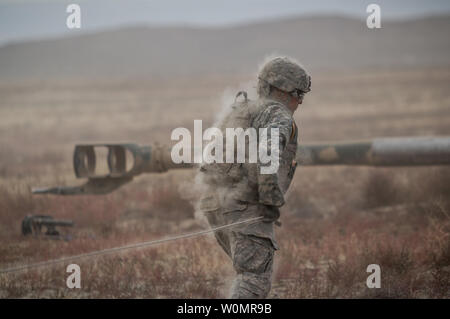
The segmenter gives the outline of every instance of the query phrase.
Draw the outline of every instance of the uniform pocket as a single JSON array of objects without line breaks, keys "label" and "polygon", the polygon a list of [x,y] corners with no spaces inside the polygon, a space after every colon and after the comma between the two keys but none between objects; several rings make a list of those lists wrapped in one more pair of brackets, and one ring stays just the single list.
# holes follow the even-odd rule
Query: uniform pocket
[{"label": "uniform pocket", "polygon": [[273,262],[274,250],[269,239],[259,238],[253,236],[237,234],[235,238],[234,245],[233,264],[238,273],[241,272],[250,272],[260,274],[269,271],[271,271]]}]

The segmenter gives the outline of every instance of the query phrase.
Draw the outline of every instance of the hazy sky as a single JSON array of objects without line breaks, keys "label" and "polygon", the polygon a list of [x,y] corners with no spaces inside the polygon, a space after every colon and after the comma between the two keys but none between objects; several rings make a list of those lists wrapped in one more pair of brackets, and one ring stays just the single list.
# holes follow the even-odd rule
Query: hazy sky
[{"label": "hazy sky", "polygon": [[[248,23],[256,20],[271,19],[284,16],[330,14],[349,15],[363,19],[367,17],[366,8],[369,3],[378,3],[381,8],[382,19],[403,19],[426,15],[450,13],[450,0],[344,0],[324,0],[320,1],[310,0],[229,0],[224,1],[212,0],[164,0],[160,1],[140,0],[0,0],[0,45],[12,41],[19,41],[57,36],[71,35],[82,32],[90,32],[105,29],[138,24],[215,26],[232,25],[238,23]],[[66,24],[67,13],[66,8],[69,3],[78,3],[81,7],[81,17],[82,29],[76,31],[67,29]]]}]

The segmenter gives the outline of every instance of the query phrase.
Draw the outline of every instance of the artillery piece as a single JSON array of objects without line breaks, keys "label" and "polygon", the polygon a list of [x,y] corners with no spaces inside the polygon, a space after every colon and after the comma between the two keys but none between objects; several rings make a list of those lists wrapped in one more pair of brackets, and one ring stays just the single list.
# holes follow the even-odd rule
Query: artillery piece
[{"label": "artillery piece", "polygon": [[[73,164],[76,177],[89,179],[85,184],[78,186],[69,186],[42,188],[32,188],[32,194],[52,194],[65,195],[88,194],[107,194],[127,183],[132,181],[133,177],[145,173],[161,173],[173,169],[193,168],[195,164],[185,163],[177,164],[172,161],[170,147],[157,145],[149,146],[141,146],[129,143],[122,144],[81,144],[74,147]],[[296,159],[299,165],[303,166],[318,165],[345,165],[376,166],[408,166],[431,165],[450,165],[450,137],[403,137],[399,138],[377,138],[372,140],[340,143],[305,144],[299,146]],[[96,152],[98,148],[108,149],[106,157],[108,172],[102,175],[97,172],[98,157]]]},{"label": "artillery piece", "polygon": [[[56,227],[71,227],[74,225],[72,221],[68,220],[55,220],[52,216],[44,215],[27,215],[22,222],[22,234],[26,236],[31,234],[37,237],[43,234],[47,236],[55,238],[59,238],[60,234]],[[44,228],[46,229],[45,233],[41,232]]]}]

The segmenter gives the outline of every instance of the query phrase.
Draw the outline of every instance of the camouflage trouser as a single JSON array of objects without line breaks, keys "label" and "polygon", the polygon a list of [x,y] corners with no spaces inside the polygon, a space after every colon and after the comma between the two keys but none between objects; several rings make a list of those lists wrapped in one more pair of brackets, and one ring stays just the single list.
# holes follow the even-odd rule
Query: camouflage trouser
[{"label": "camouflage trouser", "polygon": [[[230,294],[230,298],[266,298],[270,291],[271,285],[271,279],[273,268],[273,261],[275,249],[271,239],[245,233],[245,230],[234,229],[230,230],[226,229],[215,232],[215,237],[220,245],[231,259],[237,275],[233,282]],[[219,211],[206,213],[206,215],[212,227],[227,224],[235,221],[235,218],[227,218],[231,215],[224,215]]]}]

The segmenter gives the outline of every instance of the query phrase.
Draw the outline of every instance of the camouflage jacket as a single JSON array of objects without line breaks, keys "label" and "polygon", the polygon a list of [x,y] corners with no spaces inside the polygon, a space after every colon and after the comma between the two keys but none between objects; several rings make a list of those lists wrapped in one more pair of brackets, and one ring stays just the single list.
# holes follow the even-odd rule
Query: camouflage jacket
[{"label": "camouflage jacket", "polygon": [[268,136],[268,149],[270,149],[270,128],[277,128],[279,132],[279,166],[277,172],[272,174],[261,174],[261,167],[265,166],[258,159],[258,163],[249,163],[247,151],[245,163],[225,163],[203,164],[200,168],[201,179],[206,187],[200,203],[200,210],[207,211],[213,210],[219,206],[224,206],[231,199],[248,203],[280,206],[284,205],[284,195],[292,180],[297,165],[295,159],[297,148],[297,142],[298,130],[290,110],[284,105],[277,101],[266,99],[260,99],[256,101],[247,100],[233,104],[230,112],[218,125],[225,137],[225,128],[235,128],[240,127],[244,129],[251,127],[255,128],[257,132],[263,128],[267,128]]}]

